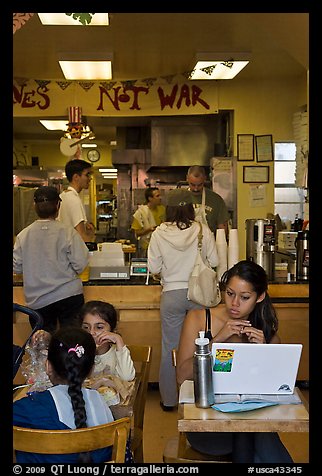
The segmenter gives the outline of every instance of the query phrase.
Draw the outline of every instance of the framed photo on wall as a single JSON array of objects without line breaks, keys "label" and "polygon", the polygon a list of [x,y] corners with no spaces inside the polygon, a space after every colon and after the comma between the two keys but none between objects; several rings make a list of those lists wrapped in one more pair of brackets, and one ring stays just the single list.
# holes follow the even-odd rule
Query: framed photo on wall
[{"label": "framed photo on wall", "polygon": [[273,145],[273,140],[272,135],[260,135],[255,137],[255,138],[257,162],[265,162],[274,160]]},{"label": "framed photo on wall", "polygon": [[246,183],[268,183],[269,181],[269,166],[243,166],[243,182]]},{"label": "framed photo on wall", "polygon": [[237,134],[237,160],[240,161],[254,161],[254,153],[255,149],[254,144],[254,135],[252,134]]}]

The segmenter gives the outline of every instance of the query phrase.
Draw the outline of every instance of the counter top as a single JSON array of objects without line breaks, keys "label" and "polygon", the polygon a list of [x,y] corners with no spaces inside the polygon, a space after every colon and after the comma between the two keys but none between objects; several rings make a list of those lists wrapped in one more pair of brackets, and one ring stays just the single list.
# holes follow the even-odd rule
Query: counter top
[{"label": "counter top", "polygon": [[[133,276],[127,280],[91,280],[83,283],[85,293],[92,295],[95,289],[100,290],[100,294],[107,292],[109,288],[114,288],[113,295],[119,293],[123,288],[121,302],[129,301],[137,301],[145,305],[149,298],[145,296],[150,296],[151,292],[154,296],[158,296],[158,303],[162,289],[159,282],[150,277],[148,286],[146,283],[146,277],[140,276]],[[274,303],[309,303],[309,283],[301,281],[285,282],[277,282],[270,282],[268,288],[268,292],[271,298]],[[14,282],[14,286],[17,290],[23,286],[22,280]]]},{"label": "counter top", "polygon": [[[82,283],[85,286],[103,286],[112,285],[110,286],[119,285],[125,286],[138,285],[146,285],[146,277],[140,276],[133,276],[128,279],[106,279],[90,280]],[[269,282],[269,288],[277,286],[283,286],[292,287],[300,285],[307,286],[310,284],[306,281],[297,281],[277,280],[275,281]],[[151,276],[147,285],[160,285],[160,281],[155,281]],[[14,280],[14,286],[23,286],[23,281],[21,280]]]},{"label": "counter top", "polygon": [[[83,282],[83,286],[125,286],[142,285],[146,285],[146,276],[133,276],[128,279],[103,279],[91,280]],[[160,281],[155,281],[151,276],[148,283],[149,286],[154,285],[160,285]],[[15,286],[23,286],[23,281],[20,279],[14,279],[13,284]]]}]

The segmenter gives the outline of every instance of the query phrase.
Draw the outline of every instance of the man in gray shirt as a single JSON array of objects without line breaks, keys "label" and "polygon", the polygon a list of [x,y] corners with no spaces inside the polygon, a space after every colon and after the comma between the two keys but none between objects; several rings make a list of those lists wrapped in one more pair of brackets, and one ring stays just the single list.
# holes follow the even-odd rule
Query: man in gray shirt
[{"label": "man in gray shirt", "polygon": [[77,314],[84,302],[83,285],[79,275],[88,264],[89,256],[89,251],[79,233],[73,228],[65,225],[56,219],[60,205],[60,197],[56,188],[44,186],[38,188],[34,195],[35,209],[39,218],[30,225],[25,228],[17,235],[13,252],[13,272],[23,275],[23,287],[26,306],[39,312],[43,318],[44,322],[43,329],[52,333],[56,328],[58,321],[61,326],[73,324]]}]

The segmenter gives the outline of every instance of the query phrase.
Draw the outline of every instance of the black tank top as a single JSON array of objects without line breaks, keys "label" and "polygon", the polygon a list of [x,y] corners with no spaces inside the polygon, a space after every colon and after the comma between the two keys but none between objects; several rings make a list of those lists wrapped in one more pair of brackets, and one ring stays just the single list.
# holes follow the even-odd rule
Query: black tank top
[{"label": "black tank top", "polygon": [[205,337],[209,339],[210,343],[212,339],[213,339],[211,331],[211,316],[210,309],[208,308],[205,309],[206,313],[206,317],[205,332]]}]

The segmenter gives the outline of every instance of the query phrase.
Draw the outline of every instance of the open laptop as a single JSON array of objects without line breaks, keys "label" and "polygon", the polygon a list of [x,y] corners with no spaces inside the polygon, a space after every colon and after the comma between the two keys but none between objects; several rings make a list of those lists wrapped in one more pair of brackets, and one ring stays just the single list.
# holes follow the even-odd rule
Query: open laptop
[{"label": "open laptop", "polygon": [[240,343],[212,343],[213,369],[213,386],[215,394],[263,394],[278,395],[293,394],[302,350],[302,344],[262,344]]}]

